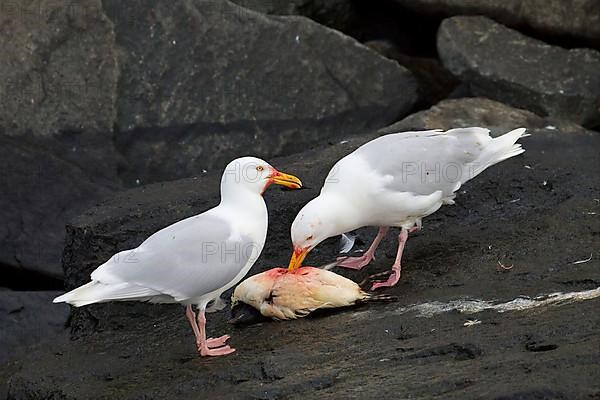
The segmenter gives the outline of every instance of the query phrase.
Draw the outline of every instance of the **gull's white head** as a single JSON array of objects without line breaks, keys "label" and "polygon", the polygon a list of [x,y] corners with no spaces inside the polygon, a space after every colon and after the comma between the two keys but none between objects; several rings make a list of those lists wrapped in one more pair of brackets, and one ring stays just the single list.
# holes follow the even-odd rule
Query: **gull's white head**
[{"label": "gull's white head", "polygon": [[293,247],[293,252],[288,269],[294,270],[300,267],[304,259],[309,252],[320,243],[326,239],[346,232],[350,230],[346,225],[352,218],[353,212],[347,212],[348,204],[337,200],[334,196],[321,195],[307,203],[300,211],[293,222],[291,228],[291,236]]},{"label": "gull's white head", "polygon": [[221,181],[221,190],[223,194],[231,190],[239,191],[241,189],[245,189],[253,193],[262,194],[270,184],[278,184],[293,189],[298,189],[302,187],[301,181],[297,177],[279,171],[262,159],[248,156],[235,159],[228,164],[223,173]]}]

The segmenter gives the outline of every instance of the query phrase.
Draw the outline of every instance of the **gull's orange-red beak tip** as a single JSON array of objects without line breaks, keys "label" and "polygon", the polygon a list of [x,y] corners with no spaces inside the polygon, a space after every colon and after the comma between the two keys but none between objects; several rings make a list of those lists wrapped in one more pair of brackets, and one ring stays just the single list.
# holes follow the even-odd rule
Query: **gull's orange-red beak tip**
[{"label": "gull's orange-red beak tip", "polygon": [[294,250],[291,257],[288,267],[288,271],[291,272],[301,267],[304,260],[309,250],[298,247],[294,247]]},{"label": "gull's orange-red beak tip", "polygon": [[284,173],[274,169],[270,176],[270,182],[276,184],[292,189],[299,189],[302,187],[302,183],[300,179],[293,175]]}]

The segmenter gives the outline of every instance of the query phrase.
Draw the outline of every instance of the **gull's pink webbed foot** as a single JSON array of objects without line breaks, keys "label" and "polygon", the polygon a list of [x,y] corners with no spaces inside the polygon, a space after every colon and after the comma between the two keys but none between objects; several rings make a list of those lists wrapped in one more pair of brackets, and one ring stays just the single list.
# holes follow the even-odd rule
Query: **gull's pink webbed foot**
[{"label": "gull's pink webbed foot", "polygon": [[209,338],[206,340],[206,344],[208,348],[212,348],[224,346],[226,342],[230,337],[229,335],[223,335],[223,336],[216,338]]},{"label": "gull's pink webbed foot", "polygon": [[336,266],[350,269],[359,270],[363,268],[364,266],[368,265],[370,261],[374,259],[374,255],[365,252],[362,256],[356,257],[338,257]]},{"label": "gull's pink webbed foot", "polygon": [[210,348],[206,346],[199,348],[199,352],[201,356],[221,356],[230,354],[236,351],[235,350],[235,349],[227,345],[224,346],[215,348]]},{"label": "gull's pink webbed foot", "polygon": [[391,287],[393,286],[399,281],[400,277],[400,271],[396,272],[397,271],[393,271],[390,275],[386,281],[376,282],[373,284],[371,290],[375,290],[382,287]]}]

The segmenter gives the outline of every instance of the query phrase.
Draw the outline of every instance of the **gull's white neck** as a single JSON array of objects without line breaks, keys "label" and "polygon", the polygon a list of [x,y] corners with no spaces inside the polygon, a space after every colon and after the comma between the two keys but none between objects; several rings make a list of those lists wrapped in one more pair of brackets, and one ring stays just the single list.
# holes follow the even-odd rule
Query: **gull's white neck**
[{"label": "gull's white neck", "polygon": [[241,280],[259,257],[266,241],[267,230],[268,226],[268,215],[266,205],[262,195],[246,186],[221,183],[221,203],[210,211],[229,222],[233,229],[232,236],[240,235],[251,239],[251,254],[247,254],[248,260],[246,264],[229,284],[214,293],[218,296]]},{"label": "gull's white neck", "polygon": [[259,244],[264,244],[268,225],[268,215],[266,205],[262,196],[250,187],[246,187],[242,185],[221,184],[221,201],[219,206],[214,210],[224,218],[231,222],[235,229],[244,234],[249,236]]}]

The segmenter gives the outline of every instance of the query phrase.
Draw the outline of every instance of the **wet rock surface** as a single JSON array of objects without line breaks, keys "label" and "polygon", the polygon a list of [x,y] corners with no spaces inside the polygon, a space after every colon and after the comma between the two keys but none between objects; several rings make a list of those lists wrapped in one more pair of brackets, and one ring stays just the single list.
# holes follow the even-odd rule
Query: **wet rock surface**
[{"label": "wet rock surface", "polygon": [[[455,206],[447,206],[424,220],[424,229],[409,239],[403,262],[403,274],[398,286],[385,292],[399,297],[397,303],[375,304],[286,323],[268,322],[239,328],[227,325],[227,311],[208,315],[208,334],[231,334],[236,353],[219,359],[201,359],[195,354],[192,335],[180,307],[139,304],[102,304],[78,310],[73,319],[74,338],[69,342],[35,348],[26,357],[9,364],[8,399],[62,398],[75,399],[196,397],[200,394],[210,398],[433,398],[586,398],[600,394],[598,299],[539,309],[498,313],[492,310],[470,315],[453,310],[428,318],[400,311],[406,306],[419,303],[444,302],[465,298],[504,301],[526,296],[594,289],[600,286],[600,276],[596,254],[600,224],[594,215],[600,207],[598,182],[588,177],[598,175],[600,136],[573,124],[547,119],[482,98],[445,101],[436,107],[409,117],[396,125],[446,129],[459,126],[485,125],[498,134],[527,124],[532,135],[522,140],[526,153],[495,166],[461,188]],[[91,270],[118,250],[137,245],[154,230],[217,204],[217,176],[210,174],[203,178],[156,184],[119,193],[108,202],[85,213],[71,224],[64,259],[69,288],[86,281]],[[286,264],[290,250],[288,227],[300,206],[315,194],[334,161],[380,133],[348,136],[343,142],[272,161],[278,168],[299,175],[310,189],[290,192],[270,189],[266,195],[270,218],[267,247],[251,273]],[[396,239],[390,234],[378,252],[378,260],[361,272],[337,271],[356,281],[389,268],[395,254]],[[315,266],[333,259],[337,242],[331,241],[312,251],[305,264]],[[365,243],[371,240],[373,228],[358,231]],[[469,320],[479,320],[470,326],[463,325]]]},{"label": "wet rock surface", "polygon": [[5,363],[15,356],[24,348],[33,344],[42,343],[54,340],[58,337],[69,335],[66,326],[70,311],[67,305],[56,307],[51,300],[62,292],[55,291],[16,291],[0,289],[0,363]]},{"label": "wet rock surface", "polygon": [[568,50],[533,39],[484,17],[468,17],[460,16],[444,20],[439,29],[437,45],[443,65],[461,79],[472,95],[486,97],[506,103],[516,107],[528,109],[542,115],[549,115],[574,121],[579,124],[593,127],[600,124],[600,73],[600,52],[589,49],[574,49]]}]

